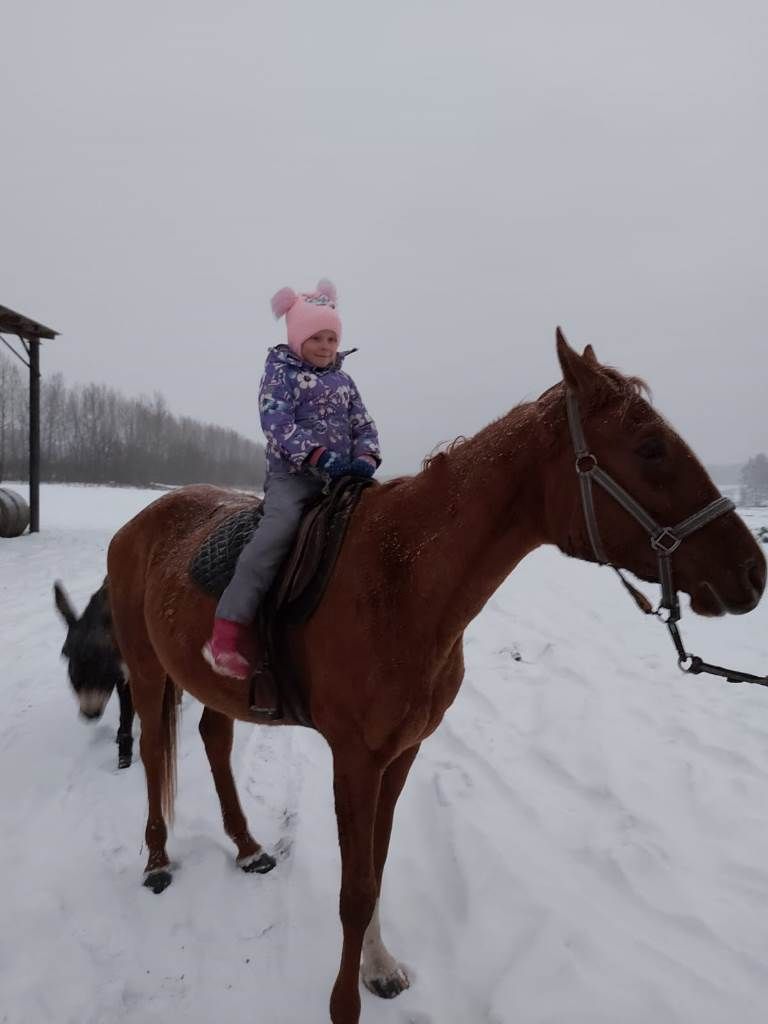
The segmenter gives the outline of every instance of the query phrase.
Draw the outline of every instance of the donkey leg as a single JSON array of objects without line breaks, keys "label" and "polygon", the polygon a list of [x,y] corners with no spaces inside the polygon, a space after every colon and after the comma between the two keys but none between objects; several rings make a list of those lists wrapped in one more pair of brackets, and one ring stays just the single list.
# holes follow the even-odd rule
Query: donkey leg
[{"label": "donkey leg", "polygon": [[134,710],[126,668],[124,681],[118,682],[117,686],[120,708],[120,718],[116,741],[118,745],[118,768],[128,768],[132,761],[133,743],[132,728],[134,716]]},{"label": "donkey leg", "polygon": [[[394,959],[383,944],[380,932],[379,909],[379,898],[377,900],[373,915],[363,940],[363,958],[361,974],[364,983],[371,992],[383,998],[394,998],[411,984],[404,966]],[[411,767],[419,749],[417,745],[403,752],[386,770],[383,776],[374,833],[374,862],[377,884],[377,891],[380,897],[382,877],[388,851],[395,807]]]},{"label": "donkey leg", "polygon": [[349,750],[334,750],[334,789],[342,868],[340,903],[340,914],[343,932],[343,944],[340,968],[331,996],[330,1011],[332,1024],[358,1024],[360,1012],[359,973],[363,937],[372,917],[376,901],[377,889],[373,850],[375,821],[382,776],[382,772],[365,749]]},{"label": "donkey leg", "polygon": [[231,768],[231,754],[233,739],[233,720],[209,707],[205,707],[199,725],[199,729],[210,765],[216,790],[219,797],[225,831],[235,844],[238,850],[237,863],[245,872],[266,873],[276,866],[276,862],[251,835],[240,804]]}]

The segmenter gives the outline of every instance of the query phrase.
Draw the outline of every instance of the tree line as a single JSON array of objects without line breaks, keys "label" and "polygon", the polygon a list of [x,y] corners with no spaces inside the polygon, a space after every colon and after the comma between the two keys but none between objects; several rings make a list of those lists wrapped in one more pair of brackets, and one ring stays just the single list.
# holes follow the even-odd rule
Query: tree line
[{"label": "tree line", "polygon": [[742,468],[740,476],[741,489],[740,504],[750,506],[759,506],[768,505],[768,457],[762,453],[749,459]]},{"label": "tree line", "polygon": [[[103,384],[67,385],[60,372],[41,380],[41,479],[51,482],[107,483],[140,486],[205,482],[224,485],[258,487],[264,482],[265,460],[263,446],[231,430],[171,414],[160,392],[150,397],[130,398]],[[12,357],[0,351],[0,479],[26,479],[28,472],[29,400],[27,371]]]}]

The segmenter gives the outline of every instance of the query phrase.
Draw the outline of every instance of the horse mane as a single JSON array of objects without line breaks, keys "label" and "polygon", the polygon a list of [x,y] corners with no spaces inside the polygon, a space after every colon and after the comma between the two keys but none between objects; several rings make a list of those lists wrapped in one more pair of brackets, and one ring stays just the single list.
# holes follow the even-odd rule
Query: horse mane
[{"label": "horse mane", "polygon": [[[557,428],[559,423],[564,423],[564,381],[559,381],[544,392],[537,401],[520,403],[471,437],[460,435],[449,442],[441,442],[423,459],[421,467],[422,471],[426,471],[449,456],[460,455],[467,444],[477,439],[486,444],[490,444],[507,434],[512,426],[518,426],[523,417],[529,417],[531,428],[548,435],[555,441],[561,432]],[[626,376],[614,367],[601,365],[600,374],[605,379],[604,386],[595,389],[592,401],[584,411],[585,415],[591,415],[609,403],[619,402],[619,416],[622,421],[632,411],[640,411],[640,402],[644,413],[652,399],[651,391],[645,380],[636,376]]]},{"label": "horse mane", "polygon": [[650,403],[652,402],[652,393],[650,387],[644,379],[637,376],[626,376],[613,366],[601,366],[601,373],[609,379],[613,386],[612,397],[616,397],[617,391],[626,404],[632,404],[634,400],[639,398]]},{"label": "horse mane", "polygon": [[469,440],[466,436],[460,435],[448,442],[439,442],[432,450],[422,461],[421,470],[426,471],[442,456],[450,455],[459,447]]}]

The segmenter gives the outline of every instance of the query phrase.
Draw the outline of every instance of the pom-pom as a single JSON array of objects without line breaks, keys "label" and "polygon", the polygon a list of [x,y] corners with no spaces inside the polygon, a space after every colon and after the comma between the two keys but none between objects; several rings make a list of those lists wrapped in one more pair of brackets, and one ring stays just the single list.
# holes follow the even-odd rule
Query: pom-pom
[{"label": "pom-pom", "polygon": [[318,282],[317,289],[317,293],[323,295],[329,299],[331,303],[335,305],[337,302],[337,292],[334,284],[330,280],[323,278]]},{"label": "pom-pom", "polygon": [[285,315],[291,308],[297,300],[298,297],[295,291],[289,287],[283,287],[271,298],[271,307],[275,317],[278,319]]}]

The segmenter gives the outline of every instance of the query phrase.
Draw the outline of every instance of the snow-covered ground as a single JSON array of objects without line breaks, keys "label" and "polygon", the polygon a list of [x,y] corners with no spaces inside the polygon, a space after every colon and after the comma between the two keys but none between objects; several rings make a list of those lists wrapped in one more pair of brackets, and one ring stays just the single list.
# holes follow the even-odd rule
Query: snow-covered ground
[{"label": "snow-covered ground", "polygon": [[[390,950],[411,967],[412,988],[390,1004],[363,991],[364,1024],[714,1024],[763,1022],[768,1010],[768,689],[681,675],[664,629],[639,615],[610,572],[564,559],[549,548],[535,553],[514,573],[467,632],[467,681],[442,727],[423,747],[398,808],[383,897],[383,933]],[[44,485],[41,535],[0,541],[0,663],[3,667],[0,742],[0,1018],[1,1024],[213,1024],[327,1024],[327,1002],[341,947],[337,910],[339,861],[332,806],[330,757],[321,737],[303,730],[237,727],[234,768],[253,833],[282,859],[269,876],[245,875],[234,865],[197,728],[199,706],[185,697],[180,753],[180,791],[169,851],[179,864],[172,887],[159,897],[141,887],[145,793],[142,765],[116,771],[116,702],[95,727],[79,722],[59,654],[64,630],[52,606],[51,583],[60,576],[80,608],[102,579],[110,534],[158,492]],[[682,625],[690,648],[708,658],[758,672],[768,671],[768,600],[750,616],[710,622],[686,616]],[[746,512],[750,525],[768,524],[768,512]]]}]

